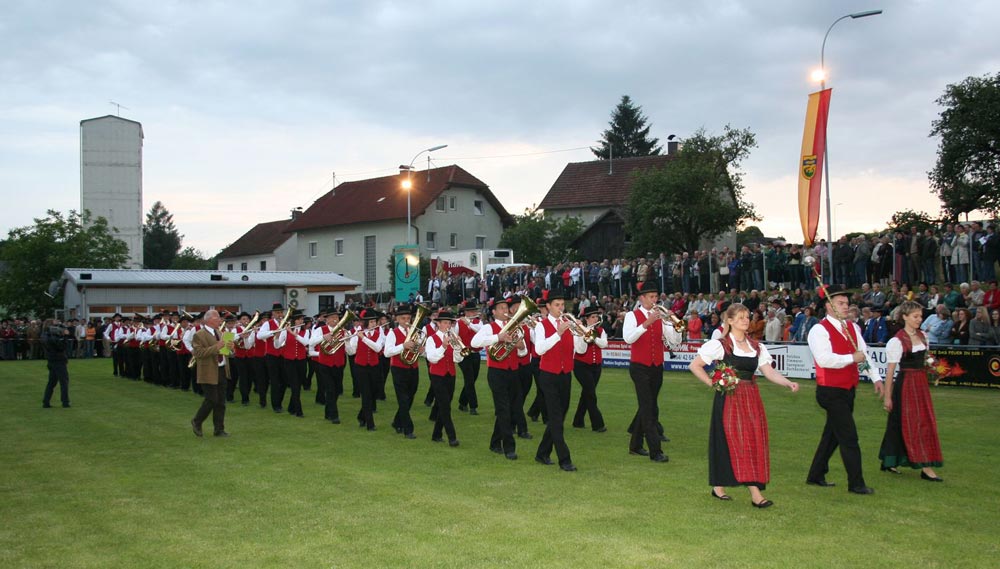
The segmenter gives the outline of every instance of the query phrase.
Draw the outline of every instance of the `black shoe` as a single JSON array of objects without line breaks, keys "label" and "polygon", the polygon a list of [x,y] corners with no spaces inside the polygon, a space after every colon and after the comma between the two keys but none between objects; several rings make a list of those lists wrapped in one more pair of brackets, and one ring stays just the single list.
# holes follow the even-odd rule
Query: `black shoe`
[{"label": "black shoe", "polygon": [[530,433],[526,432],[522,433],[519,433],[517,437],[528,440],[533,439],[533,437]]},{"label": "black shoe", "polygon": [[284,409],[280,407],[276,408],[273,408],[274,412],[278,414],[283,413]]},{"label": "black shoe", "polygon": [[403,429],[400,427],[394,427],[395,432],[398,434],[403,434]]},{"label": "black shoe", "polygon": [[638,448],[640,449],[630,449],[629,452],[630,455],[645,456],[649,456],[650,452],[643,448]]},{"label": "black shoe", "polygon": [[432,442],[439,443],[443,443],[444,441],[442,437],[432,437]]},{"label": "black shoe", "polygon": [[453,440],[449,440],[449,446],[454,447],[458,447],[460,443],[459,440],[455,439],[451,439]]},{"label": "black shoe", "polygon": [[294,415],[299,418],[304,418],[304,414],[301,412],[299,412]]},{"label": "black shoe", "polygon": [[829,482],[824,478],[816,480],[811,479],[807,479],[806,482],[809,485],[813,485],[823,487],[831,487],[835,486],[835,483]]},{"label": "black shoe", "polygon": [[579,429],[585,428],[585,425],[583,424],[577,424],[575,423],[571,425],[573,426],[571,427]]},{"label": "black shoe", "polygon": [[671,439],[664,434],[661,434],[660,437],[660,441],[663,442],[671,442]]},{"label": "black shoe", "polygon": [[577,471],[577,467],[571,463],[565,463],[567,464],[562,464],[560,465],[560,469],[567,472],[572,472]]},{"label": "black shoe", "polygon": [[214,436],[217,437],[226,438],[231,437],[229,433],[225,431],[219,431],[214,433]]},{"label": "black shoe", "polygon": [[862,487],[849,488],[849,492],[857,494],[865,495],[869,495],[874,494],[874,489],[866,486],[860,486]]},{"label": "black shoe", "polygon": [[334,424],[341,424],[341,420],[338,418],[333,418],[329,420],[331,421],[330,422]]},{"label": "black shoe", "polygon": [[767,508],[775,504],[767,499],[762,500],[764,501],[758,502],[752,502],[753,507],[762,509]]},{"label": "black shoe", "polygon": [[407,433],[403,436],[407,439],[415,439],[417,438],[415,434],[413,433]]},{"label": "black shoe", "polygon": [[467,406],[463,405],[459,405],[458,410],[463,412],[467,412]]},{"label": "black shoe", "polygon": [[479,415],[479,414],[476,408],[471,408],[469,412],[471,416],[472,415]]},{"label": "black shoe", "polygon": [[921,479],[932,482],[944,482],[943,478],[935,476],[931,476],[922,471],[921,474]]},{"label": "black shoe", "polygon": [[711,496],[719,500],[726,501],[731,501],[732,499],[729,495],[725,494],[720,495],[715,492],[714,487],[711,491]]},{"label": "black shoe", "polygon": [[191,422],[191,426],[193,430],[193,432],[197,437],[201,437],[203,436],[203,432],[201,426],[197,425],[195,421],[193,419]]},{"label": "black shoe", "polygon": [[518,455],[514,452],[510,452],[505,454],[505,457],[509,460],[516,460],[518,459]]},{"label": "black shoe", "polygon": [[490,450],[491,452],[499,454],[503,454],[503,452],[502,448],[498,447],[491,447]]},{"label": "black shoe", "polygon": [[267,407],[267,406],[266,402],[261,402],[259,405],[261,409],[266,409]]},{"label": "black shoe", "polygon": [[65,403],[61,405],[63,406],[61,407],[65,408],[69,408],[71,407],[70,403]]},{"label": "black shoe", "polygon": [[249,406],[249,401],[242,401],[241,404],[245,407]]},{"label": "black shoe", "polygon": [[50,408],[52,407],[50,403],[43,403],[42,407],[45,408]]},{"label": "black shoe", "polygon": [[425,400],[424,403],[425,406],[430,407],[432,406],[432,403],[428,401]]},{"label": "black shoe", "polygon": [[900,475],[903,473],[895,467],[884,467],[884,466],[879,469],[883,472],[888,472],[894,474]]},{"label": "black shoe", "polygon": [[548,457],[543,457],[536,456],[535,461],[541,464],[546,465],[552,465],[554,464],[552,460]]},{"label": "black shoe", "polygon": [[654,455],[650,456],[651,461],[660,463],[664,463],[669,461],[669,457],[662,452]]},{"label": "black shoe", "polygon": [[532,422],[538,422],[538,415],[529,415],[529,419],[530,418]]},{"label": "black shoe", "polygon": [[601,433],[607,432],[607,428],[602,426],[602,427],[595,429],[593,429],[594,432]]},{"label": "black shoe", "polygon": [[371,426],[367,427],[367,430],[371,432],[374,431],[375,431],[378,429],[374,426]]}]

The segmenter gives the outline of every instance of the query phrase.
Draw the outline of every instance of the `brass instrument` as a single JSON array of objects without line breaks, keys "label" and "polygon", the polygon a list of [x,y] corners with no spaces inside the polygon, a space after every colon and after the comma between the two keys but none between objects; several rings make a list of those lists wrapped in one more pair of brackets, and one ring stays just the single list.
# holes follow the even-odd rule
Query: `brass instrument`
[{"label": "brass instrument", "polygon": [[247,335],[251,333],[255,333],[259,329],[260,325],[254,325],[258,320],[260,316],[260,312],[256,310],[252,318],[245,327],[244,331],[239,334],[238,337],[240,339],[244,339]]},{"label": "brass instrument", "polygon": [[[403,343],[414,341],[418,345],[414,350],[404,349],[400,356],[401,360],[408,365],[412,365],[416,363],[418,359],[420,351],[427,339],[426,335],[418,324],[422,320],[430,313],[430,309],[426,306],[418,303],[416,313],[412,319],[409,329]],[[421,337],[417,340],[418,335]]]},{"label": "brass instrument", "polygon": [[349,336],[341,338],[336,338],[337,335],[348,326],[351,322],[357,318],[355,313],[348,309],[334,327],[331,328],[329,333],[332,339],[328,341],[326,340],[322,341],[319,346],[319,351],[326,355],[333,355],[344,346]]},{"label": "brass instrument", "polygon": [[595,330],[596,326],[592,327],[584,325],[579,319],[568,313],[566,313],[562,317],[571,323],[570,330],[573,335],[582,337],[583,340],[587,343],[593,343],[596,338],[596,334]]},{"label": "brass instrument", "polygon": [[530,298],[524,297],[518,309],[502,328],[500,333],[508,333],[511,337],[511,342],[498,342],[489,348],[488,353],[495,361],[503,361],[512,354],[516,352],[516,346],[523,338],[523,330],[521,326],[523,322],[529,315],[537,313],[538,309],[534,302]]},{"label": "brass instrument", "polygon": [[463,358],[466,357],[472,353],[472,349],[466,346],[459,336],[450,330],[445,336],[446,340],[453,349],[458,351]]},{"label": "brass instrument", "polygon": [[651,310],[655,311],[661,314],[665,320],[671,323],[676,332],[682,334],[686,327],[686,323],[675,315],[672,311],[661,305],[658,304],[653,306]]},{"label": "brass instrument", "polygon": [[293,310],[289,309],[285,313],[282,319],[279,323],[277,329],[273,332],[277,333],[286,328]]}]

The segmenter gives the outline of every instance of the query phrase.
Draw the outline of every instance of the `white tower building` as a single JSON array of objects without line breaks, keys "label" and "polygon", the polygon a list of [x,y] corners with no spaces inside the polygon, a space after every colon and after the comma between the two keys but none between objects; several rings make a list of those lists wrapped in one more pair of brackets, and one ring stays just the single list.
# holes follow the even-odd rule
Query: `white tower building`
[{"label": "white tower building", "polygon": [[88,209],[94,218],[102,216],[106,218],[110,227],[128,247],[130,258],[128,267],[139,269],[143,268],[143,245],[142,230],[143,216],[142,193],[142,158],[143,132],[141,123],[109,115],[81,121],[81,213]]}]

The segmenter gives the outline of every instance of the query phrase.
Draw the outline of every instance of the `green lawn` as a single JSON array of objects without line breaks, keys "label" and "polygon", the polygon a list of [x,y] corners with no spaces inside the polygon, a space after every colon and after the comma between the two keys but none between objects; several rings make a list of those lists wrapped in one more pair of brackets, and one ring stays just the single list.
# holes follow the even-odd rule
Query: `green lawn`
[{"label": "green lawn", "polygon": [[[484,368],[479,387],[482,409],[478,418],[455,411],[460,448],[431,443],[426,407],[416,409],[418,440],[405,440],[390,429],[393,397],[379,406],[377,433],[364,432],[351,420],[331,426],[306,391],[305,420],[253,407],[229,406],[227,421],[231,439],[195,438],[187,424],[201,400],[193,395],[111,377],[109,361],[70,362],[72,409],[40,407],[46,367],[40,362],[0,362],[0,428],[0,567],[532,567],[910,567],[997,567],[1000,499],[996,481],[1000,392],[954,388],[933,389],[944,453],[943,484],[923,482],[914,471],[898,477],[878,472],[877,454],[886,417],[866,384],[857,411],[868,483],[878,491],[873,497],[848,494],[840,457],[833,459],[830,478],[838,486],[824,490],[803,483],[824,420],[808,381],[797,395],[768,384],[762,388],[771,426],[772,480],[765,494],[777,504],[768,510],[752,509],[747,491],[732,488],[733,503],[710,499],[706,476],[707,435],[712,393],[687,374],[667,374],[660,409],[672,442],[665,446],[671,460],[665,466],[628,455],[625,428],[636,408],[626,371],[606,370],[598,392],[610,431],[601,434],[569,428],[566,434],[579,472],[567,473],[531,461],[543,427],[532,423],[535,441],[518,441],[520,460],[511,462],[486,450],[493,419]],[[353,419],[360,401],[346,398],[341,417]],[[420,402],[428,381],[421,377]]]}]

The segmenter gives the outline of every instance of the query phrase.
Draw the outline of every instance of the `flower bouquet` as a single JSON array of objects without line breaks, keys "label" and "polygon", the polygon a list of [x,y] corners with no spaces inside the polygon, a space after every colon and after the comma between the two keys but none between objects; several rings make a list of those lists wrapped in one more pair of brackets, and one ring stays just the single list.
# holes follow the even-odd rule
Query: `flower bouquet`
[{"label": "flower bouquet", "polygon": [[738,386],[740,379],[735,369],[731,366],[719,361],[716,365],[715,369],[711,377],[712,382],[712,386],[715,390],[724,394],[732,393]]}]

